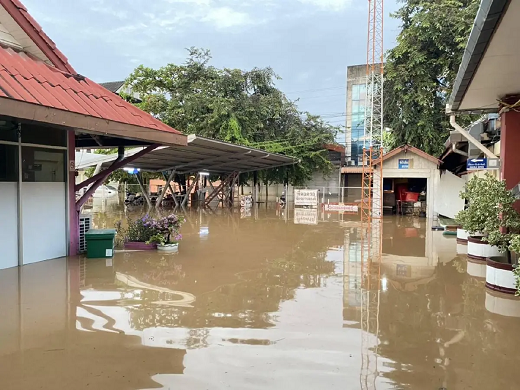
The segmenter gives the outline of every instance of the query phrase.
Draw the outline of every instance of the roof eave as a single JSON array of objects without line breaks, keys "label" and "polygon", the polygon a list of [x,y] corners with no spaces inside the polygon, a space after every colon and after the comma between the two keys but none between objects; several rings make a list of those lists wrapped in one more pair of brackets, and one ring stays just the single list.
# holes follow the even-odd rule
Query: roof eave
[{"label": "roof eave", "polygon": [[[494,34],[497,29],[508,6],[512,0],[482,0],[479,10],[475,19],[474,23],[454,84],[448,103],[447,112],[452,113],[461,112],[460,106],[473,79],[485,54]],[[478,112],[492,112],[497,109],[489,109],[487,110],[478,110]],[[474,110],[465,110],[469,112]]]},{"label": "roof eave", "polygon": [[163,145],[174,145],[187,146],[187,137],[183,134],[128,124],[90,116],[40,105],[7,98],[0,97],[0,115],[2,115],[68,128],[85,133],[96,134],[119,138],[143,141],[149,143],[155,143]]}]

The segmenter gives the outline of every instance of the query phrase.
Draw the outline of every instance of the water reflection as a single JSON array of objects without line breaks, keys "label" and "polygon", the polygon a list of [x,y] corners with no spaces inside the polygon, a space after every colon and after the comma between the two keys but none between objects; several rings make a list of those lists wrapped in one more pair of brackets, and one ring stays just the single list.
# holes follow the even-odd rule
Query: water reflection
[{"label": "water reflection", "polygon": [[[4,316],[0,324],[0,389],[139,389],[162,388],[310,389],[333,388],[364,389],[418,389],[517,388],[514,375],[509,375],[520,363],[516,348],[520,323],[517,299],[486,291],[483,278],[472,276],[465,255],[457,253],[455,240],[432,231],[429,223],[417,218],[384,218],[382,256],[368,260],[366,233],[354,218],[318,213],[317,224],[300,224],[310,219],[293,211],[265,207],[249,214],[218,211],[188,212],[179,253],[118,252],[113,261],[78,259],[52,261],[0,272],[0,308]],[[126,216],[143,211],[117,209],[94,216],[94,223],[103,228]]]}]

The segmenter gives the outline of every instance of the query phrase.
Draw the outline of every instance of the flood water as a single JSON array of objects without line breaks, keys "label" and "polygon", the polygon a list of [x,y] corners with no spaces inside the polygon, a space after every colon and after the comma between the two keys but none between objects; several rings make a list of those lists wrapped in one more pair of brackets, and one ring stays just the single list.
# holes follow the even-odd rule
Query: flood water
[{"label": "flood water", "polygon": [[[60,259],[0,272],[0,389],[14,390],[51,389],[344,389],[448,389],[519,389],[515,371],[520,365],[520,315],[519,300],[486,291],[481,264],[468,263],[454,239],[432,231],[425,219],[385,217],[381,259],[370,263],[361,252],[366,241],[356,217],[314,214],[310,210],[284,213],[264,207],[249,213],[190,213],[182,231],[184,238],[176,255],[153,252],[118,252],[112,260]],[[95,214],[94,223],[107,228],[124,215],[122,210],[114,209]]]}]

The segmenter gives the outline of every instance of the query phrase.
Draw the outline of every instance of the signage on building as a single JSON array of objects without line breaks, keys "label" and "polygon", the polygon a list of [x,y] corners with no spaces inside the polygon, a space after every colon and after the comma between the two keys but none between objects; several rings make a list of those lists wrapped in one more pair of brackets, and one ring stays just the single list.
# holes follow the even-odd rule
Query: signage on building
[{"label": "signage on building", "polygon": [[357,214],[359,210],[359,208],[357,204],[352,204],[332,203],[328,203],[323,205],[323,208],[325,212],[333,212],[346,213]]},{"label": "signage on building", "polygon": [[318,211],[317,209],[295,208],[294,211],[294,224],[313,225],[317,225],[318,223]]},{"label": "signage on building", "polygon": [[398,162],[398,169],[409,169],[410,167],[410,159],[399,159]]},{"label": "signage on building", "polygon": [[295,206],[312,206],[316,207],[318,204],[318,190],[298,189],[294,189],[294,201]]},{"label": "signage on building", "polygon": [[477,158],[467,159],[467,169],[468,171],[473,170],[495,170],[500,168],[500,161],[501,160],[497,159]]}]

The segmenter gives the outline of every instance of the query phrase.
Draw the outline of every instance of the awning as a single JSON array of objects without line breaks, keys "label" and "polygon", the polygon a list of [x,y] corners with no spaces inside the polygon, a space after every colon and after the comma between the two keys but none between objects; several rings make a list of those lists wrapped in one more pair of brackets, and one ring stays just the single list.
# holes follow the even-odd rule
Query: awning
[{"label": "awning", "polygon": [[[194,173],[203,171],[221,174],[235,172],[249,172],[291,165],[298,163],[297,159],[283,155],[270,153],[258,149],[205,138],[194,135],[188,135],[188,147],[177,146],[161,147],[129,163],[128,167],[137,168],[144,171],[159,172],[174,170],[178,173]],[[126,157],[134,154],[142,149],[136,148],[127,152]]]},{"label": "awning", "polygon": [[497,100],[507,95],[520,94],[520,88],[520,43],[516,38],[520,33],[520,25],[518,21],[520,17],[520,1],[502,0],[482,0],[477,16],[464,53],[449,101],[449,109],[453,112],[497,112],[499,105]]}]

